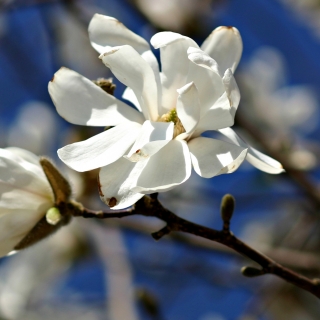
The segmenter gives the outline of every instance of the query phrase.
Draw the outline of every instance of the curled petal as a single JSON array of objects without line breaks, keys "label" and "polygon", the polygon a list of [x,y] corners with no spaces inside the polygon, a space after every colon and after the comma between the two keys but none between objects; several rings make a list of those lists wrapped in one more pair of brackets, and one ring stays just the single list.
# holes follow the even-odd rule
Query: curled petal
[{"label": "curled petal", "polygon": [[137,201],[145,195],[143,194],[137,193],[132,190],[136,185],[137,180],[148,160],[135,163],[127,160],[123,158],[121,158],[113,163],[105,167],[101,168],[99,175],[99,191],[101,200],[111,207],[113,209],[122,209],[128,207],[132,205]]},{"label": "curled petal", "polygon": [[194,48],[190,47],[187,52],[189,60],[198,65],[212,71],[218,75],[221,76],[220,72],[219,71],[219,67],[216,61],[212,58],[205,52],[198,48]]},{"label": "curled petal", "polygon": [[131,47],[127,45],[118,47],[114,47],[102,54],[100,57],[105,65],[110,68],[113,73],[120,81],[133,90],[138,100],[143,113],[146,119],[149,120],[156,121],[158,117],[158,96],[156,79],[152,70],[143,58]]},{"label": "curled petal", "polygon": [[101,54],[111,47],[125,45],[129,45],[135,49],[149,64],[153,70],[159,73],[157,60],[153,54],[147,41],[124,26],[121,22],[116,19],[112,17],[99,14],[95,14],[92,19],[89,25],[88,31],[91,44],[95,50]]},{"label": "curled petal", "polygon": [[136,192],[143,193],[162,192],[167,191],[184,182],[190,177],[191,171],[191,161],[188,147],[185,141],[176,140],[172,140],[159,151],[151,157],[149,159],[137,181],[137,186],[133,190]]},{"label": "curled petal", "polygon": [[107,47],[112,47],[126,44],[131,46],[135,48],[140,54],[150,49],[149,45],[147,41],[124,26],[121,22],[116,19],[112,17],[99,14],[95,14],[90,22],[88,29],[89,35],[90,40],[92,45],[100,54],[104,51],[106,51],[101,49]]},{"label": "curled petal", "polygon": [[231,69],[227,69],[225,73],[223,78],[223,82],[225,86],[226,92],[230,105],[231,110],[230,110],[232,115],[234,117],[240,101],[240,92],[236,82],[233,76]]},{"label": "curled petal", "polygon": [[[197,88],[199,95],[201,108],[200,111],[201,117],[204,116],[207,111],[214,106],[214,105],[225,91],[225,87],[216,65],[216,62],[204,52],[199,49],[189,48],[188,50],[189,58],[192,62],[189,67],[189,71],[187,79],[187,82],[193,81]],[[205,66],[205,63],[208,63],[208,67]],[[195,54],[199,57],[197,58],[193,55]]]},{"label": "curled petal", "polygon": [[203,137],[199,137],[192,140],[188,144],[191,156],[192,163],[195,170],[200,176],[206,178],[210,178],[221,174],[230,173],[234,172],[241,164],[244,160],[248,150],[236,145],[222,141]]},{"label": "curled petal", "polygon": [[230,128],[225,128],[218,131],[226,137],[233,143],[244,148],[248,148],[248,153],[246,159],[254,166],[260,170],[272,174],[277,174],[281,173],[285,171],[280,163],[272,158],[266,155],[251,147],[244,141]]},{"label": "curled petal", "polygon": [[156,48],[160,48],[160,53],[162,70],[161,73],[162,94],[161,105],[159,111],[160,116],[175,107],[177,98],[177,93],[176,89],[180,88],[186,84],[190,62],[187,56],[187,49],[190,47],[198,48],[198,45],[191,39],[174,32],[161,32],[154,35],[151,39],[151,44]]},{"label": "curled petal", "polygon": [[216,102],[201,118],[196,128],[196,130],[193,136],[199,136],[202,132],[210,130],[216,130],[231,126],[234,124],[234,116],[231,111],[229,100],[226,93],[226,91]]},{"label": "curled petal", "polygon": [[81,172],[87,171],[102,167],[114,162],[124,155],[127,150],[133,144],[141,129],[141,125],[133,122],[130,123],[119,125],[92,137],[84,141],[71,144],[64,147],[58,150],[58,155],[61,160],[70,167],[75,170]]},{"label": "curled petal", "polygon": [[135,121],[133,122],[143,123],[143,115],[134,109],[107,93],[88,79],[82,76],[76,72],[63,67],[57,72],[49,83],[48,87],[51,98],[59,114],[68,121],[75,124],[93,126],[113,126],[124,122]]},{"label": "curled petal", "polygon": [[241,37],[239,32],[236,28],[232,27],[226,27],[222,26],[215,29],[204,42],[200,48],[210,56],[218,63],[221,74],[224,74],[227,69],[231,68],[232,72],[234,73],[239,62],[241,57],[242,53],[243,46]]},{"label": "curled petal", "polygon": [[[132,161],[137,161],[141,159],[146,158],[150,156],[159,150],[163,146],[172,139],[174,126],[173,122],[152,122],[148,120],[144,122],[144,123],[141,129],[140,133],[130,151],[126,157],[127,158]],[[144,146],[150,142],[156,142],[156,141],[161,143],[150,144],[148,147],[143,149]]]},{"label": "curled petal", "polygon": [[177,90],[179,94],[177,102],[177,112],[178,116],[182,123],[187,133],[193,131],[198,123],[200,116],[200,102],[197,89],[194,83],[192,82]]}]

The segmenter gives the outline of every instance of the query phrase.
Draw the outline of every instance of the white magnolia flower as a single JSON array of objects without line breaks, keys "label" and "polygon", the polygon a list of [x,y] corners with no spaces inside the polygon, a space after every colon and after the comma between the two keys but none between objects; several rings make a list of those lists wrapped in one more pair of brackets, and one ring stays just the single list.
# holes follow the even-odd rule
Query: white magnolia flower
[{"label": "white magnolia flower", "polygon": [[11,252],[20,242],[43,217],[49,208],[54,205],[54,196],[52,190],[39,162],[39,158],[30,152],[17,148],[8,148],[6,149],[0,149],[0,257],[4,256]]},{"label": "white magnolia flower", "polygon": [[[190,176],[192,166],[201,177],[209,178],[224,173],[230,173],[236,170],[245,158],[261,170],[271,173],[279,173],[283,171],[281,164],[250,147],[229,128],[234,122],[234,116],[240,100],[240,94],[233,75],[242,54],[242,40],[237,29],[229,27],[220,27],[213,31],[200,48],[192,39],[173,32],[160,32],[152,37],[151,44],[156,48],[160,48],[162,69],[160,73],[158,63],[146,41],[126,28],[123,24],[111,17],[96,14],[90,23],[89,34],[92,46],[101,54],[100,59],[127,88],[122,97],[132,102],[138,110],[134,109],[105,92],[91,81],[75,72],[65,68],[60,69],[49,84],[49,92],[59,114],[73,124],[93,126],[115,126],[87,140],[66,146],[58,151],[59,158],[73,169],[79,171],[86,171],[101,167],[100,174],[100,196],[109,206],[118,209],[130,206],[147,193],[167,191],[187,180]],[[231,143],[204,137],[200,134],[208,130],[218,130],[230,139]]]}]

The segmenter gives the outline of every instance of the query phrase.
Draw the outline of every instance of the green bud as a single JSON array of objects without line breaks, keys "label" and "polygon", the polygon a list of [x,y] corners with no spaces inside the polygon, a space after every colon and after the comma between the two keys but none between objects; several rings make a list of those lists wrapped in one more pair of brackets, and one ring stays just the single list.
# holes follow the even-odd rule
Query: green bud
[{"label": "green bud", "polygon": [[62,216],[58,208],[54,207],[51,207],[46,213],[46,221],[51,225],[55,225],[59,223],[61,221],[62,217]]},{"label": "green bud", "polygon": [[235,199],[231,194],[227,194],[222,198],[221,205],[221,216],[223,221],[229,223],[232,217],[234,211],[235,205]]},{"label": "green bud", "polygon": [[241,270],[241,272],[244,276],[249,277],[254,277],[259,276],[265,274],[265,271],[262,269],[260,269],[252,267],[242,267]]}]

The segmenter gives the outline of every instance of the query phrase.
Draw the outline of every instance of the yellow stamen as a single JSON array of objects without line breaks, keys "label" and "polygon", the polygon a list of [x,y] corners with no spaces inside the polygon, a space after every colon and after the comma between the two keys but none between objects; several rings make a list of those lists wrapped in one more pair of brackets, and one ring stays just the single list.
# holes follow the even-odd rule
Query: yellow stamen
[{"label": "yellow stamen", "polygon": [[159,122],[173,122],[174,124],[174,128],[173,139],[180,134],[186,132],[185,128],[184,128],[182,123],[177,114],[177,112],[175,108],[171,110],[168,113],[164,114],[160,117],[158,119]]}]

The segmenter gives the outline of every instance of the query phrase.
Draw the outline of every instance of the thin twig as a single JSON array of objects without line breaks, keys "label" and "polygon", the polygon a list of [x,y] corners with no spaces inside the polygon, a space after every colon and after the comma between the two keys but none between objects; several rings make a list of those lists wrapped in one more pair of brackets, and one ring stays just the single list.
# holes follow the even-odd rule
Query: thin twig
[{"label": "thin twig", "polygon": [[225,229],[219,230],[211,229],[194,223],[181,218],[161,205],[156,196],[149,197],[145,196],[135,204],[134,208],[116,212],[104,212],[100,211],[96,212],[87,209],[83,210],[83,215],[77,212],[77,216],[82,216],[86,218],[90,218],[94,217],[101,218],[120,218],[137,214],[151,217],[156,217],[164,221],[168,225],[151,235],[157,240],[173,231],[178,231],[198,236],[224,245],[230,248],[260,265],[262,269],[257,269],[248,266],[242,274],[249,276],[256,276],[266,274],[273,274],[292,284],[305,290],[320,298],[320,279],[315,279],[311,280],[285,267],[263,254],[252,248],[233,235],[231,231]]}]

